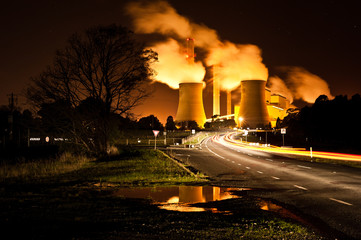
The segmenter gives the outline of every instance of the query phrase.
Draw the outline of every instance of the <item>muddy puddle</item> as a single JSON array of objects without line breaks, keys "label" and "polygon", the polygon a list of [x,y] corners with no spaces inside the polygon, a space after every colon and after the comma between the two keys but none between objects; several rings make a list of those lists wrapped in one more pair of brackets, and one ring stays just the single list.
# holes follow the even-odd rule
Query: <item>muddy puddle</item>
[{"label": "muddy puddle", "polygon": [[234,192],[251,190],[246,188],[229,188],[209,186],[180,186],[178,187],[164,187],[142,188],[122,188],[117,190],[114,194],[119,197],[134,198],[150,199],[161,209],[185,212],[195,212],[210,211],[220,213],[231,213],[227,211],[219,211],[215,208],[205,208],[192,206],[192,204],[201,203],[205,203],[215,201],[219,201],[234,198],[239,198],[242,196],[235,195]]},{"label": "muddy puddle", "polygon": [[[114,193],[115,196],[129,198],[149,199],[161,209],[184,212],[196,212],[211,211],[215,213],[233,214],[231,211],[221,211],[216,208],[199,207],[199,203],[207,203],[215,201],[219,201],[236,198],[242,198],[242,195],[246,195],[245,191],[250,191],[250,188],[229,188],[213,186],[181,186],[177,187],[157,187],[135,188],[123,188],[117,189]],[[290,211],[279,205],[272,203],[271,201],[258,198],[254,198],[258,203],[259,208],[266,211],[275,212],[284,217],[294,219],[298,221],[303,222],[301,218],[294,214]]]}]

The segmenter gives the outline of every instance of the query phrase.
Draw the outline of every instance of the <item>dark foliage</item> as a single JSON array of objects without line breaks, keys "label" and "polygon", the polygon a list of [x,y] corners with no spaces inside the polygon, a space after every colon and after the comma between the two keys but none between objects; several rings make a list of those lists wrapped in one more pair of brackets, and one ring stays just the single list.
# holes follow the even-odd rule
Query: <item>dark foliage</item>
[{"label": "dark foliage", "polygon": [[147,130],[163,130],[164,128],[163,126],[158,119],[158,118],[153,115],[149,115],[149,116],[141,118],[137,123],[138,127],[138,129]]},{"label": "dark foliage", "polygon": [[295,145],[303,145],[321,148],[331,148],[335,149],[340,148],[344,148],[361,149],[361,98],[359,94],[355,94],[350,100],[345,96],[337,96],[330,101],[327,96],[321,95],[311,107],[306,106],[299,111],[291,113],[280,123],[280,127],[287,127],[287,139]]},{"label": "dark foliage", "polygon": [[211,130],[228,129],[236,127],[236,125],[237,125],[233,119],[217,119],[211,122],[206,122],[204,126],[207,129]]},{"label": "dark foliage", "polygon": [[183,130],[192,130],[190,129],[200,130],[200,128],[197,122],[195,121],[184,121],[180,122],[176,122],[176,124],[178,128],[178,129]]},{"label": "dark foliage", "polygon": [[172,116],[168,116],[167,119],[166,125],[165,126],[166,130],[171,130],[169,131],[175,130],[177,129],[173,118]]},{"label": "dark foliage", "polygon": [[154,73],[150,66],[157,58],[157,54],[151,50],[147,50],[135,40],[132,33],[124,27],[113,25],[90,28],[81,34],[75,34],[69,39],[67,47],[57,52],[53,64],[37,77],[32,79],[32,84],[27,91],[27,97],[34,107],[38,109],[48,131],[58,134],[70,134],[72,143],[81,145],[89,151],[98,154],[105,154],[111,145],[111,137],[115,130],[114,115],[120,115],[127,116],[134,107],[138,105],[151,94],[149,86],[150,79]]}]

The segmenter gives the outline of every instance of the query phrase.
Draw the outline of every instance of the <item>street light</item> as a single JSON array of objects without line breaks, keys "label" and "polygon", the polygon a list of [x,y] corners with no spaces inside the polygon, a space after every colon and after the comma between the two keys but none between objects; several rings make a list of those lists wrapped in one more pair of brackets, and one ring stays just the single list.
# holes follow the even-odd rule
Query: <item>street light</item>
[{"label": "street light", "polygon": [[238,118],[239,122],[239,127],[242,128],[241,124],[244,119],[243,117],[240,117]]}]

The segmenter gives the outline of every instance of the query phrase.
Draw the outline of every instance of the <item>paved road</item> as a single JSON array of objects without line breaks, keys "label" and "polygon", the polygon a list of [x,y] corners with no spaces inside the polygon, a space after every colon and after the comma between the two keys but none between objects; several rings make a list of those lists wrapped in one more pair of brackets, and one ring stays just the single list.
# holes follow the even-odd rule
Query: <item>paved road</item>
[{"label": "paved road", "polygon": [[261,197],[273,199],[277,201],[294,207],[298,210],[317,221],[322,222],[334,229],[343,233],[352,238],[361,239],[361,169],[343,166],[302,161],[288,157],[232,146],[226,146],[207,138],[199,148],[187,149],[173,149],[173,155],[191,165],[195,168],[221,184],[236,187],[247,187],[258,190],[254,193]]}]

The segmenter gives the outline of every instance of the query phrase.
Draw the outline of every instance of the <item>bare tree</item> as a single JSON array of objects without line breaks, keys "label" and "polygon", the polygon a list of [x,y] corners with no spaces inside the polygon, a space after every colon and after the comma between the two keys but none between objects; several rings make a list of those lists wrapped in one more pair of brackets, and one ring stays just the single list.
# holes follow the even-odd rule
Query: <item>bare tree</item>
[{"label": "bare tree", "polygon": [[[157,60],[157,54],[151,50],[145,49],[143,45],[134,40],[133,34],[125,28],[116,25],[93,27],[80,34],[75,34],[69,39],[68,44],[64,49],[57,51],[53,64],[38,76],[32,79],[32,84],[27,90],[27,97],[34,106],[39,108],[45,104],[49,104],[60,101],[67,103],[74,111],[67,110],[66,113],[73,122],[72,135],[76,143],[81,143],[90,150],[94,148],[98,151],[102,152],[106,151],[109,143],[110,119],[112,114],[126,115],[145,98],[150,95],[149,84],[154,72],[151,67],[152,63]],[[88,110],[94,107],[92,114],[84,118],[84,111],[79,111],[82,105],[87,105]],[[85,133],[91,128],[96,135],[97,141]],[[90,107],[88,103],[95,103]]]}]

